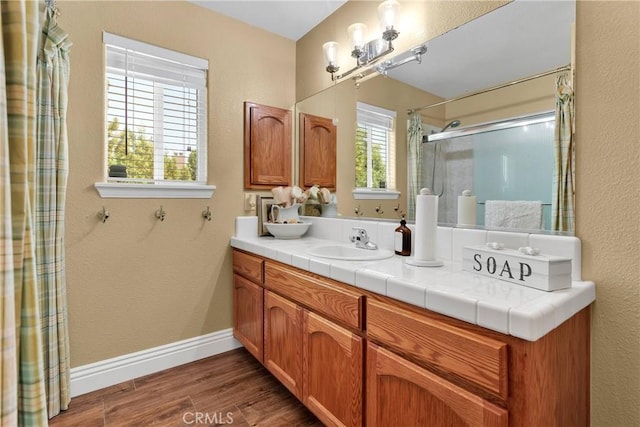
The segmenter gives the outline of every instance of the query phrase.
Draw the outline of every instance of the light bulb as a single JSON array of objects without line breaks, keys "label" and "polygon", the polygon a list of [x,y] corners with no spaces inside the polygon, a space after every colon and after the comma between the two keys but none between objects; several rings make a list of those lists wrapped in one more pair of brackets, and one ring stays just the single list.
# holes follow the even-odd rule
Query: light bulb
[{"label": "light bulb", "polygon": [[339,67],[337,65],[337,57],[338,43],[333,41],[323,43],[323,50],[325,58],[326,68],[328,72],[333,73],[337,71]]},{"label": "light bulb", "polygon": [[393,29],[394,25],[395,18],[398,12],[399,6],[399,2],[395,0],[386,0],[378,6],[378,13],[381,27],[383,31]]},{"label": "light bulb", "polygon": [[364,45],[366,39],[366,35],[367,29],[366,25],[362,23],[354,23],[348,27],[349,40],[353,49],[361,49]]}]

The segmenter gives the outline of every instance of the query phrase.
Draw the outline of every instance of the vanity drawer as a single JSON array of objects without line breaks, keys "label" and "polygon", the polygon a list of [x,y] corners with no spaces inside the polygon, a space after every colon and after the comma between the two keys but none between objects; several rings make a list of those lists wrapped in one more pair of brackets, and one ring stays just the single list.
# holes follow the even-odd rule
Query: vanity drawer
[{"label": "vanity drawer", "polygon": [[507,384],[508,376],[507,344],[460,328],[386,302],[368,299],[366,308],[367,316],[366,328],[368,337],[397,351],[408,355],[417,360],[470,381],[493,394],[506,399],[508,395]]},{"label": "vanity drawer", "polygon": [[362,329],[362,317],[364,298],[362,294],[342,288],[333,284],[328,280],[302,274],[292,269],[280,265],[267,262],[265,266],[265,287],[291,299],[296,302],[343,324],[356,329]]},{"label": "vanity drawer", "polygon": [[233,271],[238,274],[259,284],[263,284],[263,267],[264,261],[258,257],[234,250],[233,253]]}]

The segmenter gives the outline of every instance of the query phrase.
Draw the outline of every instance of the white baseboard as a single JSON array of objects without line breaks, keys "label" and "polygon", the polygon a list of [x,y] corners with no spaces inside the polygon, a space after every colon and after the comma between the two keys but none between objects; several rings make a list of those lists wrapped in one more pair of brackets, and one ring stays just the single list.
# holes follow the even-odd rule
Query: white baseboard
[{"label": "white baseboard", "polygon": [[71,397],[77,396],[139,377],[222,353],[243,346],[233,337],[231,328],[224,330],[133,353],[70,369],[70,379]]}]

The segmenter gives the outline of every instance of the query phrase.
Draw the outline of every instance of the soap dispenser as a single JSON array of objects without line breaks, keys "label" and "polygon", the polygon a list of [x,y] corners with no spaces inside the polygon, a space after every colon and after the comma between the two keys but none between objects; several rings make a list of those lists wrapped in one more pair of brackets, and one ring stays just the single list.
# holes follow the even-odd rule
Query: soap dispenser
[{"label": "soap dispenser", "polygon": [[400,222],[400,226],[395,229],[394,240],[394,244],[395,254],[403,256],[411,256],[411,230],[406,226],[406,222],[403,215]]}]

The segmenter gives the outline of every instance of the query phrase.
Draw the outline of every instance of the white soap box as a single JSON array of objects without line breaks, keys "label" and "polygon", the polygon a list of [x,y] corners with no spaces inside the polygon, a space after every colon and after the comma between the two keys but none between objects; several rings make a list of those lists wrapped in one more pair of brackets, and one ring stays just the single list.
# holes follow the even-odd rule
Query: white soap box
[{"label": "white soap box", "polygon": [[572,270],[570,258],[556,256],[544,254],[529,255],[513,249],[493,249],[483,245],[463,247],[462,269],[474,273],[546,291],[553,291],[571,287],[571,276]]}]

